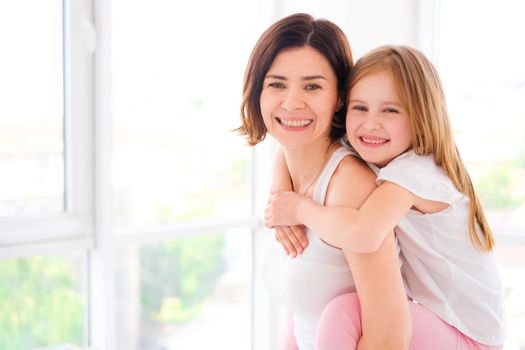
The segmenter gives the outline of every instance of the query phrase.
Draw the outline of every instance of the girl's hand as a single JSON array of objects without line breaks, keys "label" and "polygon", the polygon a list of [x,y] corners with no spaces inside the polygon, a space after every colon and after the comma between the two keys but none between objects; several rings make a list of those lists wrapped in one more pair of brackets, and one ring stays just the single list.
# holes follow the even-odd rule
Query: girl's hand
[{"label": "girl's hand", "polygon": [[278,192],[270,195],[267,206],[265,209],[265,224],[268,228],[272,228],[276,226],[292,226],[301,224],[297,218],[297,209],[302,200],[307,199],[294,192]]},{"label": "girl's hand", "polygon": [[275,227],[276,240],[280,243],[288,256],[293,258],[302,253],[308,244],[308,239],[307,239],[304,226],[300,225],[295,226],[281,226]]}]

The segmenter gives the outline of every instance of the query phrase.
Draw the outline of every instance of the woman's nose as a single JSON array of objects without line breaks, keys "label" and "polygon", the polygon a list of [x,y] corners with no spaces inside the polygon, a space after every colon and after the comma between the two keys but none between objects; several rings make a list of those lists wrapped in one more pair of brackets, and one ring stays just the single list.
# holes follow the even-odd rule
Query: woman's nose
[{"label": "woman's nose", "polygon": [[302,96],[301,92],[294,89],[290,89],[283,98],[281,102],[281,107],[287,110],[291,111],[303,108],[305,107],[305,102]]}]

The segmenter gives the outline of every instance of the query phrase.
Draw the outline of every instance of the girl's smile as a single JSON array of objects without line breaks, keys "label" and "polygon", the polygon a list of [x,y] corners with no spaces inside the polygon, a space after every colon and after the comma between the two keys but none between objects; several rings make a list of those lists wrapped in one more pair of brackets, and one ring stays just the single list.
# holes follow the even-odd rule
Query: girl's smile
[{"label": "girl's smile", "polygon": [[411,127],[409,116],[401,105],[396,90],[392,74],[384,70],[366,75],[356,82],[350,91],[347,118],[347,136],[350,143],[363,159],[380,167],[384,166],[401,154],[410,149],[412,144]]}]

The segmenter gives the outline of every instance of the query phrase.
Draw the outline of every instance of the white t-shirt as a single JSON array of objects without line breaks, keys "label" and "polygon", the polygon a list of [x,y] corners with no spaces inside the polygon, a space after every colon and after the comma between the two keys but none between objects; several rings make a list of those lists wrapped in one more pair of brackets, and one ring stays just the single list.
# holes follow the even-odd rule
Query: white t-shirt
[{"label": "white t-shirt", "polygon": [[469,199],[457,190],[442,168],[435,164],[432,155],[424,156],[417,155],[411,150],[392,160],[387,166],[380,169],[371,165],[378,175],[377,183],[380,184],[384,181],[395,183],[421,198],[446,203],[451,206],[439,213],[425,214],[412,209],[401,220],[395,230],[401,250],[402,270],[408,295],[469,337],[485,345],[502,345],[505,337],[504,305],[503,294],[496,259],[493,253],[485,253],[475,248],[469,236]]},{"label": "white t-shirt", "polygon": [[[264,256],[262,278],[272,296],[282,303],[284,307],[292,313],[294,325],[294,333],[299,350],[313,350],[315,346],[315,333],[321,313],[330,300],[342,294],[355,291],[352,275],[342,250],[333,247],[325,243],[313,232],[307,230],[309,245],[302,254],[292,259],[286,256],[282,247],[274,239],[270,240]],[[313,199],[320,204],[324,204],[327,187],[334,172],[341,160],[350,153],[349,149],[342,147],[335,151],[322,173],[314,191]]]}]

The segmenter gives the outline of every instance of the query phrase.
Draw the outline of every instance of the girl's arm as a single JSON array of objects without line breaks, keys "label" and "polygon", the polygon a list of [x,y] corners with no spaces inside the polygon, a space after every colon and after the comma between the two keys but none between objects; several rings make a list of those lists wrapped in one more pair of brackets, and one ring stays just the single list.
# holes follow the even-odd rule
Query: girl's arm
[{"label": "girl's arm", "polygon": [[[401,276],[398,251],[392,229],[375,252],[370,254],[358,254],[342,249],[351,269],[361,305],[361,316],[363,333],[358,346],[358,350],[373,349],[408,349],[411,332],[411,324],[407,299]],[[335,172],[328,189],[325,204],[329,206],[343,206],[351,208],[359,208],[376,187],[375,182],[375,174],[365,165],[351,157],[346,157]],[[343,236],[347,234],[340,229],[338,235]]]},{"label": "girl's arm", "polygon": [[376,251],[387,235],[417,202],[419,198],[399,185],[386,181],[375,189],[359,209],[339,206],[322,206],[309,199],[290,192],[272,194],[266,211],[265,220],[267,226],[284,224],[288,225],[301,223],[318,233],[321,238],[332,245],[344,248],[357,253],[367,253]]},{"label": "girl's arm", "polygon": [[[308,244],[308,240],[301,225],[280,225],[275,227],[276,238],[281,244],[287,255],[294,257],[302,253]],[[293,190],[290,176],[286,162],[282,151],[279,147],[275,157],[272,172],[272,176],[271,193],[274,194],[283,191],[291,191]]]}]

